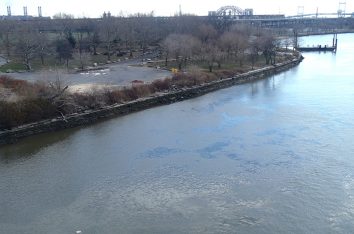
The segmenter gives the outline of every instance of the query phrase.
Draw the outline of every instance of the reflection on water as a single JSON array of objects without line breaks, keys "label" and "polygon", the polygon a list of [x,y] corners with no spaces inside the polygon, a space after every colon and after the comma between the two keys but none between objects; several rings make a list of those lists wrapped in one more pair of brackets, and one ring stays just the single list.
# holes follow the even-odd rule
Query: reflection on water
[{"label": "reflection on water", "polygon": [[[339,36],[339,52],[335,55],[328,53],[306,53],[304,62],[300,66],[282,74],[253,83],[218,91],[195,99],[156,108],[99,123],[93,126],[38,136],[0,149],[0,230],[6,233],[73,233],[77,230],[87,233],[350,233],[354,228],[354,164],[353,156],[354,122],[353,65],[353,35],[348,34]],[[304,40],[315,40],[311,37]]]},{"label": "reflection on water", "polygon": [[24,141],[19,141],[21,142],[14,145],[1,146],[1,150],[0,159],[3,163],[10,163],[13,161],[15,162],[20,159],[28,158],[37,154],[44,148],[49,147],[54,144],[58,144],[58,143],[63,141],[71,136],[76,130],[70,129],[55,133],[55,134],[51,133],[43,134],[31,137]]}]

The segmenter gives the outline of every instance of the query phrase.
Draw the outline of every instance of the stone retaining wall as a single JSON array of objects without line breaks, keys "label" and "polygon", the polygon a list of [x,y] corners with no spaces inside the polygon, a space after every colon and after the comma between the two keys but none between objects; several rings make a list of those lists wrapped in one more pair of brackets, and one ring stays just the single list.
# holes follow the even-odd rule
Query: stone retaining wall
[{"label": "stone retaining wall", "polygon": [[211,82],[206,84],[184,89],[174,92],[161,94],[157,96],[140,99],[123,104],[119,104],[110,106],[100,109],[66,116],[65,119],[61,118],[46,120],[22,126],[9,130],[0,132],[0,145],[14,143],[23,138],[37,134],[56,131],[63,129],[76,127],[93,123],[99,120],[111,117],[125,115],[134,112],[157,106],[168,104],[196,97],[220,89],[226,88],[235,85],[257,80],[276,74],[289,69],[299,64],[302,60],[302,56],[299,56],[299,58],[283,63],[248,72],[234,77]]}]

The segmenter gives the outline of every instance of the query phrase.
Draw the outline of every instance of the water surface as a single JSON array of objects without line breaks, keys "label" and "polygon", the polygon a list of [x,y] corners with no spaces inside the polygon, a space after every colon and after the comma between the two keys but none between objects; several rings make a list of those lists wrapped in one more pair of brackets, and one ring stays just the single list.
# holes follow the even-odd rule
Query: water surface
[{"label": "water surface", "polygon": [[[17,144],[0,148],[0,233],[74,233],[79,230],[84,233],[351,233],[354,229],[354,85],[353,72],[354,34],[339,35],[339,50],[337,54],[327,53],[304,53],[305,60],[297,67],[279,75],[253,83],[224,89],[195,99],[147,110],[85,127],[32,137]],[[309,37],[304,40],[322,40],[331,42],[332,36]]]}]

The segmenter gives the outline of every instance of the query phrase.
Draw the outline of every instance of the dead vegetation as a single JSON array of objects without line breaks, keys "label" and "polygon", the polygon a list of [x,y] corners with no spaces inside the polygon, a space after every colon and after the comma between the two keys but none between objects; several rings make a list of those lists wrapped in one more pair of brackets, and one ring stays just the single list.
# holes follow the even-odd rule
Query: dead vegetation
[{"label": "dead vegetation", "polygon": [[[253,69],[253,67],[245,66],[241,68],[227,69],[219,69],[211,73],[203,70],[197,67],[191,67],[189,72],[179,72],[175,74],[170,78],[155,80],[150,83],[135,83],[128,87],[120,88],[116,88],[94,89],[90,92],[74,93],[68,91],[68,86],[63,85],[58,77],[57,82],[51,83],[47,83],[41,82],[31,83],[21,80],[16,80],[6,76],[0,76],[0,116],[0,131],[13,128],[21,125],[52,118],[63,118],[65,121],[65,116],[71,114],[80,113],[89,110],[95,110],[103,108],[109,105],[120,104],[147,97],[158,95],[162,93],[172,92],[187,88],[198,86],[215,81],[244,73]],[[278,62],[288,60],[289,58],[281,58],[279,55]],[[9,98],[10,95],[15,95],[17,98]]]},{"label": "dead vegetation", "polygon": [[57,85],[41,83],[31,83],[21,80],[17,80],[4,76],[0,76],[0,90],[9,90],[19,98],[15,101],[12,101],[4,99],[0,101],[0,130],[10,129],[21,125],[52,118],[62,118],[66,115],[82,112],[88,110],[93,110],[102,108],[108,105],[120,104],[166,92],[176,91],[181,89],[203,84],[219,79],[215,74],[209,73],[194,72],[192,73],[177,73],[171,78],[160,79],[146,84],[135,84],[131,86],[118,89],[92,90],[91,92],[79,93],[71,93],[67,91],[67,86],[63,88],[61,85]]}]

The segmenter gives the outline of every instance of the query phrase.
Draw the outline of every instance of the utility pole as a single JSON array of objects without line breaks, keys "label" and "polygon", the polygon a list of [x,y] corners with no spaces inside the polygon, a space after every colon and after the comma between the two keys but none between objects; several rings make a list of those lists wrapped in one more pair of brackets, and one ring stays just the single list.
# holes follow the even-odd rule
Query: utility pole
[{"label": "utility pole", "polygon": [[319,11],[319,7],[317,7],[316,12],[316,18],[318,18]]}]

